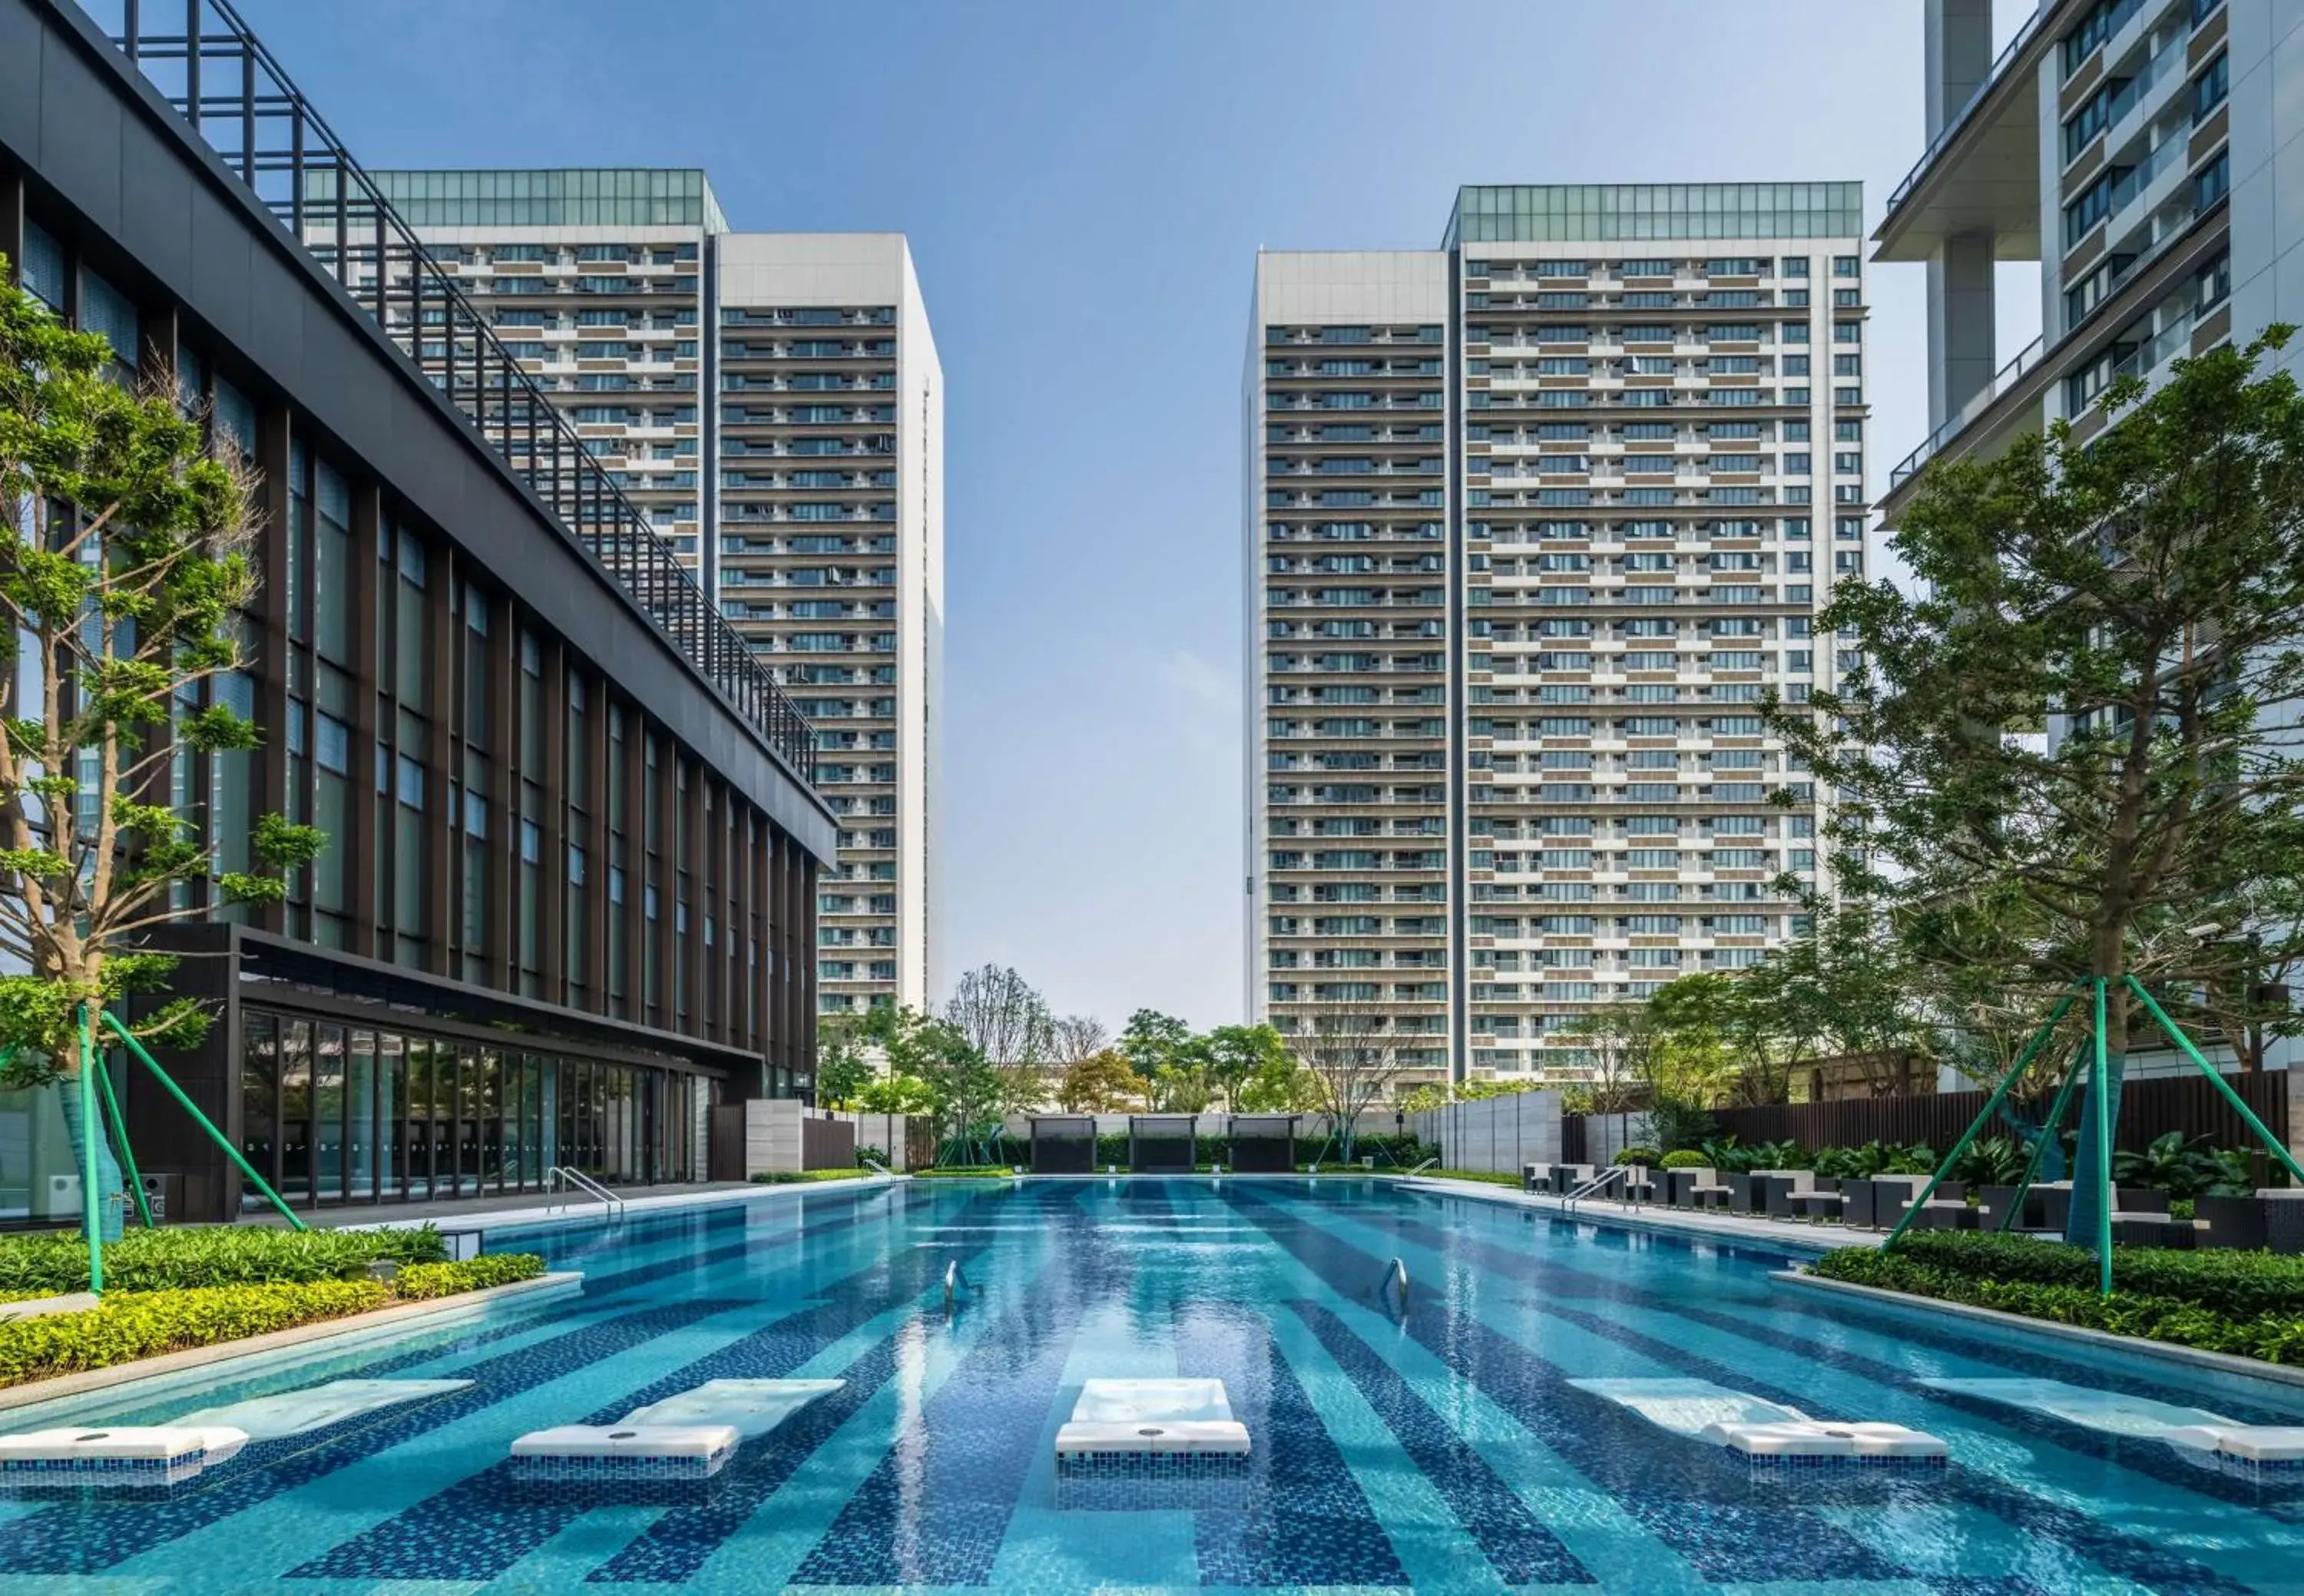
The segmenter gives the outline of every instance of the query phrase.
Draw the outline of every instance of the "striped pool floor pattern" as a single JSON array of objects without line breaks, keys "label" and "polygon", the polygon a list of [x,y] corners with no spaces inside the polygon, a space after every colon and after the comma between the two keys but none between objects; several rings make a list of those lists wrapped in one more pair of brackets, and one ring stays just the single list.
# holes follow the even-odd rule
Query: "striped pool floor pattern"
[{"label": "striped pool floor pattern", "polygon": [[[73,1422],[131,1422],[353,1372],[470,1379],[466,1391],[247,1457],[167,1500],[0,1500],[0,1596],[20,1592],[1488,1592],[1551,1586],[1604,1592],[2012,1596],[2143,1592],[2304,1596],[2304,1490],[2268,1491],[2187,1464],[2159,1443],[2117,1439],[1921,1384],[1937,1377],[2022,1373],[2184,1401],[2250,1422],[2304,1423],[2304,1392],[2003,1337],[1973,1324],[1808,1302],[1767,1282],[1783,1258],[1349,1179],[918,1184],[635,1218],[612,1233],[564,1227],[490,1238],[585,1269],[584,1294],[338,1360],[136,1408],[94,1397]],[[669,1501],[523,1492],[504,1462],[512,1436],[554,1423],[599,1422],[711,1379],[841,1378],[844,1387],[741,1453],[706,1496]],[[1087,1378],[1221,1377],[1256,1441],[1250,1473],[1237,1498],[1116,1512],[1058,1505],[1052,1438]],[[1571,1382],[1609,1376],[1699,1378],[1831,1416],[1890,1419],[1946,1437],[1954,1462],[1932,1478],[1816,1470],[1756,1480],[1710,1448],[1668,1436]],[[1403,1312],[1376,1290],[1395,1255],[1417,1284]],[[948,1314],[941,1281],[955,1261],[978,1290]]]}]

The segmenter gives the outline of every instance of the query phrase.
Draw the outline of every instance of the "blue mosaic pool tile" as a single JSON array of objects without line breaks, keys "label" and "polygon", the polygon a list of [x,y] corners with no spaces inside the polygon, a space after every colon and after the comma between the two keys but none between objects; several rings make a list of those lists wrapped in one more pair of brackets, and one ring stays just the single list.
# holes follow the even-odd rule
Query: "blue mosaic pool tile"
[{"label": "blue mosaic pool tile", "polygon": [[[1523,1255],[1472,1236],[1441,1232],[1416,1218],[1388,1216],[1379,1223],[1398,1235],[1496,1272],[1498,1279],[1542,1278],[1547,1295],[1535,1303],[1538,1311],[1635,1351],[1681,1373],[1798,1407],[1800,1395],[1758,1379],[1749,1371],[1692,1352],[1683,1345],[1636,1329],[1631,1320],[1652,1324],[1674,1317],[1759,1340],[1763,1332],[1745,1321],[1703,1308],[1690,1296],[1657,1294],[1602,1279],[1568,1265],[1537,1265]],[[2187,1596],[2240,1596],[2250,1588],[2193,1559],[1991,1475],[1957,1465],[1915,1478],[1956,1499],[1991,1514],[2027,1534],[2060,1543],[2079,1558],[2156,1591],[2185,1592]],[[1994,1405],[1978,1405],[1994,1410],[1984,1415],[2005,1429],[2046,1424],[2070,1441],[2130,1462],[2119,1447],[2148,1448],[2136,1463],[2148,1472],[2183,1468],[2160,1442],[2123,1442]],[[1923,1388],[1905,1371],[1841,1349],[1811,1343],[1800,1346],[1800,1356],[1940,1400],[1951,1395]],[[1561,1299],[1571,1292],[1625,1311],[1605,1315],[1571,1308]],[[1371,1259],[1322,1232],[1327,1243]],[[1617,1411],[1614,1405],[1593,1400],[1589,1405]],[[1846,1479],[1856,1470],[1825,1478]]]},{"label": "blue mosaic pool tile", "polygon": [[1175,1334],[1179,1376],[1223,1380],[1235,1416],[1249,1428],[1256,1468],[1246,1507],[1241,1512],[1205,1512],[1195,1518],[1196,1551],[1202,1584],[1241,1586],[1406,1586],[1411,1582],[1341,1451],[1274,1341],[1269,1326],[1257,1309],[1238,1303],[1195,1300],[1178,1304]]},{"label": "blue mosaic pool tile", "polygon": [[507,1461],[508,1476],[518,1485],[560,1482],[611,1487],[620,1482],[701,1481],[717,1475],[733,1457],[736,1448],[729,1445],[705,1456],[516,1456]]},{"label": "blue mosaic pool tile", "polygon": [[[502,1459],[289,1571],[292,1577],[345,1579],[414,1578],[482,1582],[497,1577],[567,1527],[580,1513],[601,1503],[611,1483],[600,1479],[594,1492],[539,1492],[529,1488],[536,1476],[513,1460]],[[911,1249],[877,1260],[844,1280],[818,1287],[817,1306],[775,1320],[623,1395],[572,1422],[599,1425],[715,1379],[780,1379],[894,1306],[922,1297],[951,1255]],[[813,1446],[804,1439],[818,1430],[795,1417],[746,1450],[798,1460]],[[851,1412],[856,1401],[844,1390],[800,1410],[803,1417],[831,1402],[834,1412]],[[716,1491],[707,1504],[723,1516],[736,1497]]]},{"label": "blue mosaic pool tile", "polygon": [[1417,1394],[1399,1371],[1372,1351],[1331,1309],[1300,1300],[1289,1304],[1385,1423],[1415,1465],[1428,1480],[1507,1584],[1592,1583],[1592,1576],[1553,1533],[1537,1522],[1517,1494],[1499,1478],[1485,1459]]},{"label": "blue mosaic pool tile", "polygon": [[[1460,1377],[1470,1382],[1576,1470],[1618,1498],[1625,1512],[1713,1583],[1758,1583],[1777,1581],[1856,1582],[1904,1578],[1909,1572],[1800,1504],[1752,1497],[1736,1475],[1723,1474],[1710,1447],[1656,1452],[1651,1427],[1616,1406],[1577,1392],[1556,1367],[1468,1315],[1410,1312],[1402,1322],[1406,1332]],[[1224,1195],[1333,1289],[1349,1299],[1381,1276],[1382,1260],[1297,1218],[1246,1188],[1228,1188]]]},{"label": "blue mosaic pool tile", "polygon": [[159,1502],[127,1500],[92,1508],[54,1507],[0,1525],[0,1573],[43,1575],[90,1573],[108,1569],[466,1415],[546,1381],[632,1349],[657,1337],[735,1305],[716,1300],[693,1300],[606,1318],[462,1370],[474,1385],[375,1424],[252,1469],[233,1468],[231,1480]]},{"label": "blue mosaic pool tile", "polygon": [[1058,1390],[1074,1329],[1089,1302],[1125,1289],[1128,1273],[1117,1250],[1078,1211],[1079,1186],[1024,1187],[1048,1228],[1053,1257],[1014,1305],[958,1361],[924,1405],[915,1426],[860,1486],[790,1580],[795,1585],[976,1584],[985,1582],[1040,1444],[1042,1425]]}]

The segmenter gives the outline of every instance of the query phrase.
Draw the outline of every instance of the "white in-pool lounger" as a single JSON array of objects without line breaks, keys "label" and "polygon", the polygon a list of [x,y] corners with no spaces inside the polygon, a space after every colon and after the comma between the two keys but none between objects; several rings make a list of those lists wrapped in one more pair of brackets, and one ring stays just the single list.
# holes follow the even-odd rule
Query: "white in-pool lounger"
[{"label": "white in-pool lounger", "polygon": [[718,1474],[743,1442],[765,1436],[806,1405],[844,1386],[841,1380],[724,1380],[712,1381],[633,1411],[614,1425],[562,1425],[522,1435],[511,1445],[515,1476],[528,1480],[591,1481],[699,1481]]},{"label": "white in-pool lounger", "polygon": [[368,1413],[465,1388],[473,1382],[466,1380],[343,1380],[301,1390],[199,1410],[162,1426],[82,1426],[0,1437],[0,1478],[13,1484],[84,1483],[126,1488],[182,1484],[233,1457],[250,1443],[281,1440],[325,1429]]},{"label": "white in-pool lounger", "polygon": [[2304,1426],[2242,1425],[2213,1412],[2160,1402],[2151,1398],[2093,1389],[2053,1380],[2020,1378],[1942,1378],[1921,1381],[1929,1388],[2003,1404],[2117,1437],[2164,1441],[2198,1462],[2230,1465],[2250,1474],[2275,1473],[2304,1478]]},{"label": "white in-pool lounger", "polygon": [[1949,1450],[1939,1438],[1896,1424],[1815,1420],[1798,1409],[1700,1380],[1675,1379],[1597,1379],[1569,1381],[1570,1386],[1624,1407],[1669,1432],[1723,1447],[1758,1464],[1844,1463],[1941,1464]]},{"label": "white in-pool lounger", "polygon": [[1223,1381],[1210,1379],[1087,1380],[1070,1421],[1059,1428],[1055,1446],[1059,1465],[1106,1458],[1245,1457],[1251,1448],[1247,1428],[1233,1418]]},{"label": "white in-pool lounger", "polygon": [[250,1438],[240,1430],[221,1426],[89,1426],[55,1429],[0,1437],[0,1478],[11,1483],[85,1483],[133,1487],[174,1485],[196,1478],[205,1469],[231,1458]]},{"label": "white in-pool lounger", "polygon": [[2172,1430],[2192,1427],[2230,1427],[2233,1422],[2206,1410],[2168,1404],[2146,1397],[2098,1390],[2046,1379],[1995,1378],[1929,1378],[1918,1382],[1927,1388],[2004,1405],[2069,1423],[2113,1435],[2137,1439],[2164,1439]]},{"label": "white in-pool lounger", "polygon": [[2216,1425],[2180,1427],[2167,1430],[2162,1438],[2173,1446],[2192,1452],[2213,1454],[2216,1461],[2250,1473],[2274,1473],[2304,1481],[2304,1426],[2255,1426],[2224,1423]]}]

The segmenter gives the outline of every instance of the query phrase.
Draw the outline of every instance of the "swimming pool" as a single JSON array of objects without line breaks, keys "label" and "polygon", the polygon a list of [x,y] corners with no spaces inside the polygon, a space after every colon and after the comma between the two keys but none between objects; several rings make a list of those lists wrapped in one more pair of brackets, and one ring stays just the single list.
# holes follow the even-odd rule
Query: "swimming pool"
[{"label": "swimming pool", "polygon": [[[1497,1204],[1326,1179],[933,1184],[839,1191],[489,1237],[492,1250],[535,1250],[587,1275],[583,1293],[350,1358],[136,1408],[94,1399],[72,1422],[156,1422],[210,1402],[304,1386],[336,1371],[472,1380],[470,1388],[241,1464],[165,1498],[0,1501],[0,1591],[570,1591],[583,1587],[1081,1592],[1124,1589],[1489,1591],[1546,1583],[1639,1593],[1723,1590],[1992,1596],[2304,1591],[2304,1490],[2255,1485],[2185,1461],[2162,1441],[2120,1438],[1920,1382],[2022,1374],[2201,1406],[2243,1422],[2304,1424],[2304,1390],[1997,1334],[1934,1316],[1845,1308],[1768,1282],[1785,1255],[1560,1219]],[[707,1495],[682,1504],[533,1498],[507,1480],[506,1446],[524,1430],[615,1415],[714,1378],[836,1377],[846,1383],[738,1455]],[[1088,1378],[1220,1377],[1256,1443],[1243,1496],[1216,1508],[1086,1512],[1056,1506],[1052,1439]],[[1922,1474],[1801,1469],[1757,1477],[1569,1382],[1641,1376],[1698,1379],[1832,1417],[1910,1423],[1951,1442],[1951,1465]],[[1394,1256],[1413,1282],[1404,1313],[1377,1291]],[[948,1316],[941,1282],[954,1261],[977,1291]]]}]

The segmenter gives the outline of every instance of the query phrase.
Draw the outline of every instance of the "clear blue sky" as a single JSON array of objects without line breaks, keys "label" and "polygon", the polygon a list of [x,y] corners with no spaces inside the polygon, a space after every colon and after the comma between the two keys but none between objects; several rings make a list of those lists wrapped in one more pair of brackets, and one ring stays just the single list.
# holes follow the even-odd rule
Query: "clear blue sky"
[{"label": "clear blue sky", "polygon": [[[1239,1017],[1241,899],[1240,389],[1256,249],[1433,247],[1460,183],[1862,179],[1872,220],[1921,148],[1920,0],[1661,0],[1571,4],[1522,0],[1153,0],[1149,3],[773,4],[720,0],[472,0],[378,7],[343,0],[241,0],[245,15],[359,157],[371,166],[699,165],[739,230],[902,230],[910,235],[947,378],[946,973],[990,959],[1019,966],[1059,1007],[1120,1021],[1147,1005],[1210,1024]],[[1925,429],[1920,267],[1874,271],[1870,443],[1875,488]],[[2037,310],[2006,293],[2003,320],[2037,331]]]}]

